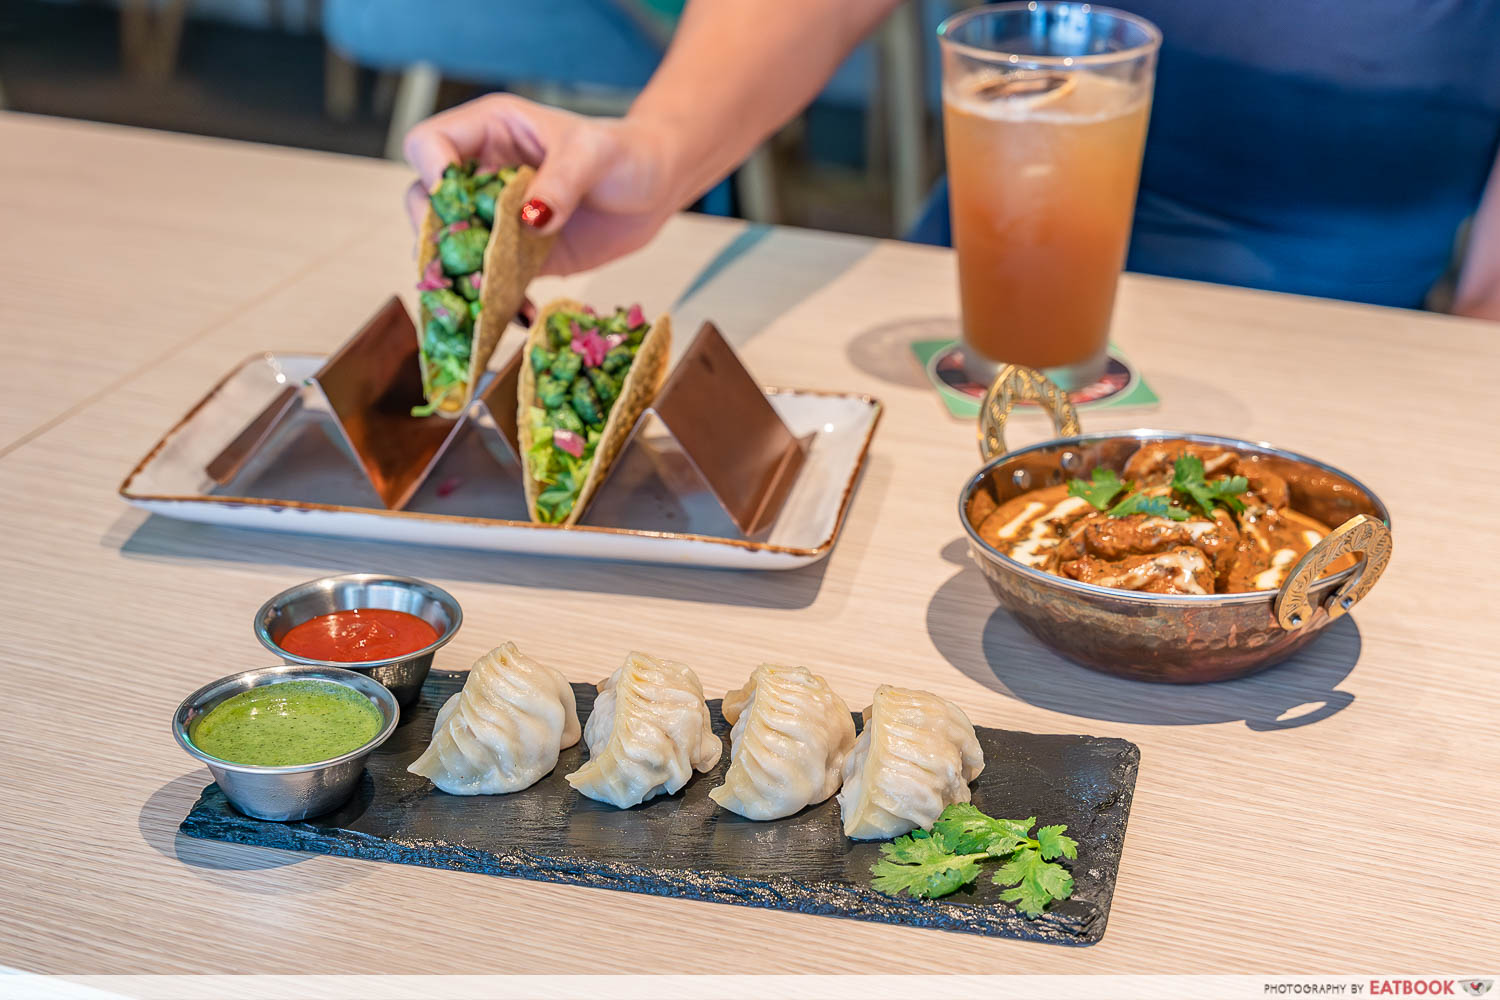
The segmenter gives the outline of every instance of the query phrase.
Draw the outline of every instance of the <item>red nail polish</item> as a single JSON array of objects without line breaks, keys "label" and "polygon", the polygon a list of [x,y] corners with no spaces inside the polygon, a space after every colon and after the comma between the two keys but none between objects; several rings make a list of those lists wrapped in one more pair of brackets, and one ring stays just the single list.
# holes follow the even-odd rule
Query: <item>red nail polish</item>
[{"label": "red nail polish", "polygon": [[553,216],[553,209],[542,200],[533,198],[523,205],[519,213],[521,221],[531,227],[537,229],[544,228]]}]

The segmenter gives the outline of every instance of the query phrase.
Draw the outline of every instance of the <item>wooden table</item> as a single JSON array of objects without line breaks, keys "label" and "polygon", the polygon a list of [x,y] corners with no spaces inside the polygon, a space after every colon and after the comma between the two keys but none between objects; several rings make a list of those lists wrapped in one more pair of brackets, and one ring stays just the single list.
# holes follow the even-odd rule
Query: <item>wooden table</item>
[{"label": "wooden table", "polygon": [[[1482,431],[1495,425],[1490,379],[1500,363],[1500,328],[1478,322],[1133,276],[1123,282],[1115,334],[1163,397],[1159,412],[1088,414],[1090,428],[1156,425],[1267,439],[1355,471],[1390,503],[1398,544],[1388,575],[1357,612],[1299,659],[1253,679],[1209,687],[1153,687],[1102,677],[1049,656],[1003,615],[965,558],[953,497],[977,462],[971,426],[950,420],[920,380],[905,344],[957,310],[948,251],[785,230],[747,236],[741,224],[681,217],[639,254],[588,276],[538,282],[533,294],[668,307],[725,247],[748,247],[690,297],[679,315],[714,315],[763,381],[872,392],[888,407],[842,541],[827,561],[802,571],[764,575],[585,563],[253,533],[146,518],[114,494],[123,473],[216,378],[258,348],[329,350],[412,274],[400,197],[409,177],[391,164],[3,115],[0,120],[0,391],[0,524],[4,525],[0,756],[0,965],[52,972],[254,972],[395,972],[659,971],[1268,972],[1470,971],[1500,967],[1500,875],[1493,806],[1500,763],[1494,505],[1500,475]],[[764,659],[812,664],[855,704],[883,680],[920,685],[958,702],[981,725],[1128,737],[1144,756],[1109,931],[1097,947],[1072,949],[190,841],[175,829],[208,777],[171,742],[167,720],[180,697],[214,676],[264,664],[249,618],[266,596],[299,579],[357,569],[419,574],[453,590],[467,621],[438,664],[455,669],[508,638],[582,681],[600,678],[634,645],[689,662],[716,694]]]}]

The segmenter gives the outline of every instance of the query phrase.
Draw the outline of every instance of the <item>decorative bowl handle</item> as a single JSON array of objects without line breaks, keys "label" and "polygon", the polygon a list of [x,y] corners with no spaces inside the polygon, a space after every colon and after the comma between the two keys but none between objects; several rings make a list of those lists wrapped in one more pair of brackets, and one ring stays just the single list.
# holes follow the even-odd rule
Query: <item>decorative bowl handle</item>
[{"label": "decorative bowl handle", "polygon": [[1344,522],[1304,555],[1296,565],[1278,592],[1274,605],[1274,613],[1282,629],[1293,630],[1304,627],[1318,610],[1310,604],[1308,590],[1320,578],[1328,565],[1348,553],[1363,553],[1364,559],[1353,577],[1327,598],[1322,605],[1331,620],[1342,616],[1372,589],[1386,568],[1392,553],[1392,535],[1386,523],[1368,515],[1361,514]]},{"label": "decorative bowl handle", "polygon": [[1082,433],[1077,413],[1066,392],[1037,370],[1012,364],[1000,369],[985,396],[980,410],[978,434],[979,449],[985,462],[1008,451],[1004,439],[1004,429],[1016,402],[1037,402],[1047,411],[1059,436],[1073,436]]}]

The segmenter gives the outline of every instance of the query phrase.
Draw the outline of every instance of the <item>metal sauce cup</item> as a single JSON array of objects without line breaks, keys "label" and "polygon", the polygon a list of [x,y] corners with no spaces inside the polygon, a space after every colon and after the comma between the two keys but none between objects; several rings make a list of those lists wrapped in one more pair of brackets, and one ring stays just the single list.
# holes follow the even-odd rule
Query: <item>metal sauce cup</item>
[{"label": "metal sauce cup", "polygon": [[[342,668],[366,675],[389,689],[403,709],[413,705],[430,670],[435,652],[450,640],[462,624],[461,608],[449,593],[429,583],[413,578],[376,574],[345,574],[301,583],[272,597],[257,611],[254,622],[255,636],[266,648],[289,664]],[[440,632],[436,641],[420,650],[399,657],[355,662],[314,660],[282,650],[278,642],[295,626],[327,613],[369,608],[401,611],[423,619]]]},{"label": "metal sauce cup", "polygon": [[[359,673],[335,667],[286,665],[247,671],[221,678],[192,693],[177,707],[172,724],[174,737],[184,750],[207,765],[217,783],[235,808],[252,817],[279,821],[297,820],[326,813],[345,803],[352,796],[368,755],[390,737],[399,722],[400,710],[392,693],[384,686]],[[257,766],[225,761],[202,752],[191,740],[195,724],[212,709],[229,698],[256,687],[294,680],[323,680],[349,686],[371,700],[380,711],[385,723],[373,739],[352,751],[324,761],[288,766]]]}]

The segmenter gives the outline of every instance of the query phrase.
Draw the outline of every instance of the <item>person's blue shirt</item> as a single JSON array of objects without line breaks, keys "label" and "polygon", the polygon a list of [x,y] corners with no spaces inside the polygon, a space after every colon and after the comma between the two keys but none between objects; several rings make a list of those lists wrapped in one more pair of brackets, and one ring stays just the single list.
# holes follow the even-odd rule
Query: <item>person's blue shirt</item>
[{"label": "person's blue shirt", "polygon": [[[1449,264],[1459,223],[1475,211],[1500,145],[1500,0],[1369,0],[1362,2],[1127,0],[1118,4],[1157,23],[1164,36],[1127,268],[1134,271],[1396,306],[1418,307]],[[911,235],[922,242],[950,243],[945,188]]]}]

